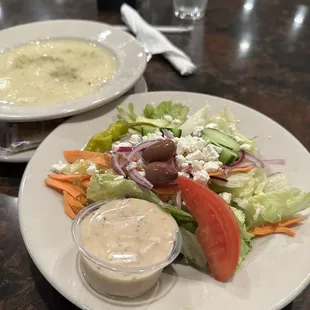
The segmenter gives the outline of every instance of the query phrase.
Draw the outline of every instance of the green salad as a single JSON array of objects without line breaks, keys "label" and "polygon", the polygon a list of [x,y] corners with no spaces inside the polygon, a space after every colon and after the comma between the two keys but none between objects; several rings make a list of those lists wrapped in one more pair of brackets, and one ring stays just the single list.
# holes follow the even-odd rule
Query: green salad
[{"label": "green salad", "polygon": [[118,121],[91,137],[84,150],[65,150],[64,155],[69,164],[60,162],[52,166],[53,173],[45,180],[47,185],[64,193],[66,214],[72,218],[89,203],[118,198],[138,198],[157,204],[175,219],[180,228],[183,238],[182,256],[191,265],[202,270],[209,268],[215,279],[224,281],[231,277],[251,250],[253,238],[277,233],[281,233],[291,237],[296,234],[291,227],[306,218],[297,214],[310,207],[310,193],[305,193],[290,184],[288,176],[280,172],[271,172],[274,168],[285,164],[284,159],[261,159],[254,139],[250,139],[238,131],[238,122],[227,108],[215,115],[210,115],[206,106],[189,117],[189,107],[180,103],[166,101],[156,105],[146,104],[142,115],[136,113],[133,104],[118,107]]}]

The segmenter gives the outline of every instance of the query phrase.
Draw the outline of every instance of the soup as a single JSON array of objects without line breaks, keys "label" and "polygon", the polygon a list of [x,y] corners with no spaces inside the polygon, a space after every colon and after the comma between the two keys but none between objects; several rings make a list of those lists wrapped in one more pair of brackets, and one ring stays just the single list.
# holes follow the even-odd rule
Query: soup
[{"label": "soup", "polygon": [[102,88],[116,73],[116,60],[113,54],[107,49],[98,45],[84,41],[62,40],[44,40],[23,45],[0,53],[0,105],[16,105],[31,106],[48,105],[66,102],[81,98]]}]

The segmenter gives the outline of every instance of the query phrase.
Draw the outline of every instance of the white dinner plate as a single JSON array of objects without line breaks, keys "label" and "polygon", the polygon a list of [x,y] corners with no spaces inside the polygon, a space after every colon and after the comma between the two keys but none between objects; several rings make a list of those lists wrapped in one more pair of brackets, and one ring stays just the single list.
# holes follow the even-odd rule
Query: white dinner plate
[{"label": "white dinner plate", "polygon": [[[0,162],[9,162],[13,163],[24,162],[28,162],[35,152],[37,150],[33,149],[27,151],[14,154],[8,154],[0,151]],[[147,84],[143,76],[142,76],[133,87],[132,91],[134,94],[143,93],[147,92],[148,90]]]},{"label": "white dinner plate", "polygon": [[40,106],[24,106],[10,105],[0,106],[0,120],[13,122],[45,120],[68,116],[93,109],[110,101],[120,96],[129,90],[137,81],[142,75],[146,66],[146,57],[144,48],[138,42],[134,37],[127,33],[102,23],[89,21],[75,20],[49,20],[51,21],[36,22],[10,28],[0,31],[0,51],[11,48],[15,46],[42,39],[68,39],[90,41],[109,49],[115,55],[117,62],[117,68],[115,76],[111,80],[107,82],[103,88],[84,97],[70,102]]},{"label": "white dinner plate", "polygon": [[294,229],[297,233],[294,238],[283,235],[274,235],[253,240],[253,249],[232,279],[226,283],[217,282],[211,277],[188,266],[178,264],[174,264],[165,270],[158,285],[148,294],[135,300],[127,301],[110,300],[97,294],[85,284],[79,275],[77,261],[77,253],[71,237],[71,220],[64,214],[62,196],[44,185],[44,179],[49,172],[52,164],[63,158],[62,151],[66,149],[80,149],[93,134],[104,129],[115,119],[116,113],[115,108],[117,104],[133,102],[137,112],[141,112],[146,103],[157,103],[166,100],[183,103],[191,106],[191,113],[208,104],[215,113],[227,105],[240,121],[240,131],[249,137],[258,136],[257,141],[261,153],[264,158],[284,158],[287,164],[280,169],[288,173],[293,184],[304,190],[310,190],[310,176],[304,165],[310,161],[310,155],[300,142],[282,127],[267,117],[249,108],[234,102],[215,97],[193,93],[173,92],[156,92],[128,96],[106,105],[98,110],[74,117],[54,130],[40,146],[27,167],[20,190],[19,201],[19,218],[22,234],[29,253],[39,269],[49,282],[64,296],[80,308],[91,310],[122,310],[126,309],[149,310],[200,310],[204,309],[217,310],[269,310],[280,309],[296,297],[309,284],[310,274],[310,224],[309,219]]}]

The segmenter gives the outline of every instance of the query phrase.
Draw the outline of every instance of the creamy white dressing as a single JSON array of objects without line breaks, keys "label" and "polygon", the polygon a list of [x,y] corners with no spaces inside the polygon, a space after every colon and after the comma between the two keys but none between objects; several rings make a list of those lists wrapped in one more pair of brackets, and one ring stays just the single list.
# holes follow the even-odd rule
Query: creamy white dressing
[{"label": "creamy white dressing", "polygon": [[0,52],[0,105],[13,105],[34,106],[56,104],[71,101],[85,96],[103,87],[106,82],[113,78],[116,72],[116,60],[113,54],[107,49],[85,41],[63,40],[45,40],[34,42]]},{"label": "creamy white dressing", "polygon": [[82,269],[85,277],[88,283],[99,292],[115,296],[130,297],[136,297],[146,292],[155,285],[161,273],[162,268],[140,272],[123,272],[122,268],[140,268],[144,270],[153,265],[158,264],[166,260],[170,255],[174,246],[178,229],[177,223],[170,215],[166,213],[155,204],[139,199],[114,200],[102,206],[95,212],[84,219],[81,230],[80,240],[85,250],[105,264],[112,264],[119,267],[119,271],[112,271],[108,269],[100,267],[86,258],[82,256]]}]

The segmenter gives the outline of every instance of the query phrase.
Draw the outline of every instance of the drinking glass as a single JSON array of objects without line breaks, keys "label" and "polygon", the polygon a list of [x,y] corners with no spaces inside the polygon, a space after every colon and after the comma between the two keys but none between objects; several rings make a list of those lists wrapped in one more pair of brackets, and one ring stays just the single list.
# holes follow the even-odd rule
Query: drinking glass
[{"label": "drinking glass", "polygon": [[207,5],[208,0],[173,0],[174,12],[175,16],[176,16],[182,19],[188,19],[195,20],[203,17],[204,16]]}]

